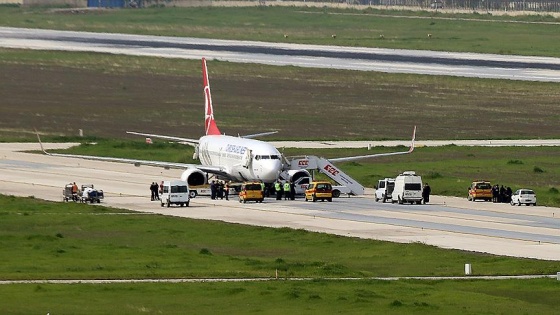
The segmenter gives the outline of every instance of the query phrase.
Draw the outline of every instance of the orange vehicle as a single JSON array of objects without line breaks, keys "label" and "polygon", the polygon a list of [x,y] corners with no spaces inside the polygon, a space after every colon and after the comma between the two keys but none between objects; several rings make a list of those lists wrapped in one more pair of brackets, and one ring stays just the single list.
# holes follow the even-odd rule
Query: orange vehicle
[{"label": "orange vehicle", "polygon": [[322,201],[326,200],[332,203],[332,198],[333,196],[332,191],[332,186],[330,182],[324,181],[313,181],[307,188],[305,192],[305,201],[311,200],[314,202],[320,199]]},{"label": "orange vehicle", "polygon": [[245,203],[248,201],[253,201],[260,202],[262,203],[264,199],[264,192],[263,192],[261,183],[257,182],[247,182],[242,184],[239,194],[239,202]]},{"label": "orange vehicle", "polygon": [[490,182],[489,181],[481,180],[474,180],[468,190],[468,193],[467,200],[471,201],[475,201],[477,199],[482,199],[486,201],[491,201],[492,199],[492,186]]}]

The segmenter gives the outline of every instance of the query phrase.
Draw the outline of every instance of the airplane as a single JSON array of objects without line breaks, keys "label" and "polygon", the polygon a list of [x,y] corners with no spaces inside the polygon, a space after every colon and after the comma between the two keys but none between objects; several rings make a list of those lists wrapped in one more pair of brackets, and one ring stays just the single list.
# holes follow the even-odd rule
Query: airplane
[{"label": "airplane", "polygon": [[[196,186],[206,184],[208,180],[208,175],[211,174],[220,179],[230,180],[234,182],[253,181],[261,181],[266,184],[271,184],[278,180],[280,173],[286,170],[290,163],[283,164],[283,155],[272,144],[252,138],[276,133],[275,131],[243,136],[229,136],[221,133],[215,121],[206,59],[202,57],[202,65],[205,106],[205,135],[197,140],[195,139],[127,131],[130,134],[184,143],[195,147],[194,158],[200,160],[201,164],[193,164],[106,157],[53,153],[47,152],[42,145],[38,132],[37,136],[43,152],[48,155],[53,156],[126,163],[133,164],[137,166],[144,165],[186,170],[181,174],[181,180],[187,181],[189,185]],[[410,153],[414,150],[415,128],[410,149],[406,151],[330,159],[332,161],[345,161]],[[304,170],[296,170],[296,172],[307,172]]]}]

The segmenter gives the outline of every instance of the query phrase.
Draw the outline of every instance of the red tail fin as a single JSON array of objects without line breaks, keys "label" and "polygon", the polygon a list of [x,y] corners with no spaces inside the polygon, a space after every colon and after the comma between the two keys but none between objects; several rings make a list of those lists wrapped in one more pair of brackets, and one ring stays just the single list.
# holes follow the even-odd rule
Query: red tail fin
[{"label": "red tail fin", "polygon": [[209,82],[208,75],[207,67],[205,58],[202,59],[203,73],[203,79],[205,102],[205,131],[206,135],[220,135],[221,133],[218,128],[214,119],[213,112],[212,101]]}]

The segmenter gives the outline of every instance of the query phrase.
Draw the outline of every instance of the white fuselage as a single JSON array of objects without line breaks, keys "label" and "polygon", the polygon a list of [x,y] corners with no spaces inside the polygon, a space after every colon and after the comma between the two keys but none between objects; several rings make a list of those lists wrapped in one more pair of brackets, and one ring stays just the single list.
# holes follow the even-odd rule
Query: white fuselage
[{"label": "white fuselage", "polygon": [[265,183],[271,183],[277,180],[278,176],[282,169],[282,165],[281,154],[275,147],[268,143],[262,141],[251,139],[221,135],[208,135],[200,138],[199,143],[198,155],[202,165],[223,167],[232,178],[238,181],[250,181],[261,180]]}]

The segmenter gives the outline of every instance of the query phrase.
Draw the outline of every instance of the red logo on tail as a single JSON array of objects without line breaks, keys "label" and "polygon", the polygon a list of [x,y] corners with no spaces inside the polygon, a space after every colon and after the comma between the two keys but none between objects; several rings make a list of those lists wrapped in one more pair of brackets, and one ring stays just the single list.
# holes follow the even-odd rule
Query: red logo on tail
[{"label": "red logo on tail", "polygon": [[220,135],[221,133],[218,128],[214,119],[213,112],[212,101],[206,63],[206,59],[204,58],[202,59],[203,71],[203,83],[204,87],[205,107],[205,131],[206,135]]}]

